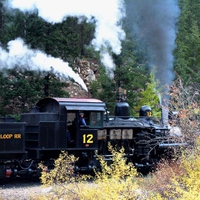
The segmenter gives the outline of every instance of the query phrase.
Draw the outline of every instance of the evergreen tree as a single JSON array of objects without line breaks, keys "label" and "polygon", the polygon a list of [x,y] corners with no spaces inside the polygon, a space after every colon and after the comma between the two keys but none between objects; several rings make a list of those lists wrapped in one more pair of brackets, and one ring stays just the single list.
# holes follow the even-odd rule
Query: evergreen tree
[{"label": "evergreen tree", "polygon": [[[121,87],[127,91],[127,100],[129,104],[132,108],[136,106],[137,105],[137,101],[140,94],[141,89],[144,89],[146,84],[148,80],[148,67],[147,67],[145,58],[143,56],[143,52],[140,51],[140,47],[137,44],[133,37],[131,37],[127,32],[127,38],[126,40],[122,42],[122,51],[120,55],[118,56],[114,55],[115,61],[116,65],[117,64],[115,72],[115,81],[117,85],[117,87]],[[135,114],[133,110],[131,110],[131,114]]]},{"label": "evergreen tree", "polygon": [[[38,49],[54,57],[58,57],[68,62],[70,58],[85,56],[87,53],[87,47],[90,43],[94,36],[95,25],[92,23],[87,23],[85,18],[79,23],[78,18],[74,17],[67,17],[63,22],[59,23],[52,24],[45,21],[38,16],[37,9],[30,13],[29,12],[23,13],[17,9],[12,9],[11,12],[5,10],[5,9],[0,3],[0,26],[2,33],[0,38],[0,42],[6,47],[8,42],[15,39],[19,37],[23,39],[27,45],[34,49]],[[0,0],[3,2],[6,0]]]},{"label": "evergreen tree", "polygon": [[150,81],[151,82],[147,83],[146,89],[141,92],[141,96],[139,102],[138,100],[138,105],[133,109],[137,112],[135,113],[139,113],[139,110],[141,106],[146,105],[150,106],[152,110],[153,116],[156,117],[161,117],[161,113],[160,104],[159,95],[157,90],[158,82],[155,81],[155,76],[153,71],[150,75]]},{"label": "evergreen tree", "polygon": [[18,68],[13,69],[8,69],[10,70],[4,69],[0,74],[0,82],[1,80],[0,88],[1,92],[0,97],[1,101],[0,102],[0,115],[13,114],[30,111],[30,110],[40,98],[47,96],[69,97],[69,94],[63,90],[66,84],[65,82],[61,82],[54,74],[52,71],[48,72],[48,79],[44,72],[37,73],[33,71],[26,71],[22,73]]},{"label": "evergreen tree", "polygon": [[114,80],[112,80],[106,75],[105,68],[101,66],[100,69],[100,76],[99,74],[98,80],[92,82],[91,86],[91,90],[90,90],[92,94],[95,98],[100,99],[106,103],[107,109],[111,112],[112,116],[114,114],[114,110],[116,99],[116,84]]},{"label": "evergreen tree", "polygon": [[175,71],[180,75],[182,79],[185,84],[189,84],[191,81],[194,82],[199,82],[200,80],[200,57],[199,53],[200,49],[200,12],[199,14],[200,6],[200,1],[198,0],[180,0],[181,14],[179,20],[178,29],[178,33],[176,43],[177,43],[177,47],[175,51],[176,60],[175,65]]},{"label": "evergreen tree", "polygon": [[[114,71],[114,77],[112,80],[108,78],[103,67],[102,67],[100,71],[100,75],[97,81],[93,82],[91,91],[94,97],[98,98],[106,102],[109,111],[114,115],[114,108],[118,93],[118,88],[120,87],[127,91],[126,96],[127,101],[131,107],[136,106],[137,100],[140,93],[140,89],[143,88],[148,79],[147,76],[148,72],[147,67],[144,63],[143,65],[144,60],[137,57],[137,55],[141,55],[140,54],[133,39],[128,39],[122,42],[122,53],[119,55],[113,55],[114,61],[116,65],[116,69]],[[131,115],[133,112],[131,109]]]}]

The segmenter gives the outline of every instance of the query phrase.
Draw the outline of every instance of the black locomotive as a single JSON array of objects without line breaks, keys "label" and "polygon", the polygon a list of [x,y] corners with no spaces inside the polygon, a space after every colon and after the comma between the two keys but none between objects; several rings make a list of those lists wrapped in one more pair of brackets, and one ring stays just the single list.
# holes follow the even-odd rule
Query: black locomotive
[{"label": "black locomotive", "polygon": [[[170,129],[166,126],[156,125],[151,119],[151,109],[147,106],[142,107],[140,111],[140,117],[136,119],[130,116],[130,109],[127,102],[119,102],[116,104],[114,117],[109,116],[107,112],[105,103],[97,99],[73,98],[44,98],[38,102],[33,110],[29,113],[21,114],[21,118],[20,122],[15,122],[8,118],[1,118],[0,127],[0,179],[7,178],[29,176],[35,176],[39,175],[38,165],[42,160],[49,169],[53,168],[54,161],[59,155],[62,150],[68,151],[69,154],[73,154],[80,159],[75,164],[76,172],[92,172],[94,167],[99,168],[96,158],[96,153],[103,155],[108,162],[112,156],[108,150],[108,141],[114,146],[124,147],[125,151],[125,156],[139,169],[149,169],[156,163],[158,163],[162,156],[173,146],[180,146],[181,144],[173,142],[170,138]],[[80,125],[80,113],[83,112],[87,125]]]}]

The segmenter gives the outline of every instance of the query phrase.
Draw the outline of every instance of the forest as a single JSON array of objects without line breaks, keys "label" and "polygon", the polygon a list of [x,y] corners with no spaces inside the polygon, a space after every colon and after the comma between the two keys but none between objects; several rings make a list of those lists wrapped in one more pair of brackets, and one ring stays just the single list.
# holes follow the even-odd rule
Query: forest
[{"label": "forest", "polygon": [[[93,98],[98,98],[105,102],[110,110],[119,95],[118,88],[123,88],[126,92],[126,96],[127,100],[131,106],[133,115],[137,112],[139,107],[143,104],[149,104],[156,111],[160,109],[160,99],[159,94],[167,93],[167,97],[172,89],[173,82],[178,81],[184,91],[189,91],[193,93],[196,101],[199,102],[200,60],[199,50],[200,46],[200,13],[199,15],[200,4],[199,0],[178,0],[164,2],[159,0],[155,3],[146,0],[142,3],[136,0],[117,1],[119,6],[117,10],[114,1],[111,1],[110,7],[104,10],[104,3],[99,3],[99,10],[103,12],[103,16],[94,13],[97,6],[90,5],[86,5],[85,11],[92,9],[91,16],[84,15],[84,11],[77,11],[77,14],[66,15],[62,20],[53,20],[59,6],[55,5],[55,11],[52,3],[45,8],[51,10],[51,19],[48,19],[43,16],[41,10],[36,6],[32,9],[23,9],[22,3],[11,5],[12,1],[6,0],[0,0],[0,40],[1,44],[0,51],[0,92],[0,116],[18,114],[21,112],[26,112],[35,104],[37,100],[46,96],[68,97],[69,95],[64,89],[66,86],[66,80],[76,81],[69,75],[64,78],[59,74],[63,71],[70,71],[66,68],[71,66],[76,58],[95,61],[99,67],[99,75],[97,80],[93,81],[88,89]],[[60,71],[57,71],[53,63],[56,59],[68,64],[62,65]],[[112,28],[112,11],[119,14]],[[19,113],[13,113],[13,107],[18,107]],[[39,58],[38,64],[32,60],[36,58],[36,54]],[[124,2],[123,6],[118,2]],[[76,11],[76,6],[72,8]],[[49,61],[45,63],[48,57]],[[48,92],[44,90],[48,88]]]},{"label": "forest", "polygon": [[[71,173],[72,169],[68,166],[69,174],[65,168],[75,161],[64,159],[66,155],[59,157],[51,178],[45,170],[41,180],[46,184],[53,184],[54,188],[46,197],[34,195],[33,199],[112,199],[148,199],[152,200],[165,199],[200,199],[200,142],[199,135],[200,107],[200,11],[200,0],[76,0],[70,1],[64,0],[51,1],[43,0],[0,0],[0,117],[7,116],[19,118],[19,114],[23,112],[29,112],[38,100],[45,97],[71,97],[67,89],[69,81],[80,85],[83,90],[87,90],[88,96],[99,99],[105,102],[109,111],[114,110],[115,101],[125,100],[130,104],[132,114],[137,116],[140,106],[147,104],[153,109],[153,117],[161,117],[161,109],[167,105],[169,111],[178,111],[178,115],[172,124],[180,128],[184,141],[187,141],[187,147],[172,160],[161,162],[153,173],[144,178],[137,174],[134,168],[130,167],[122,157],[124,151],[114,153],[114,164],[109,167],[103,163],[105,168],[98,176],[94,186],[85,184],[85,180],[78,185]],[[98,68],[96,78],[88,86],[77,74],[74,64],[76,60],[83,60],[97,64]],[[56,179],[63,178],[63,174],[67,185],[59,184]]]}]

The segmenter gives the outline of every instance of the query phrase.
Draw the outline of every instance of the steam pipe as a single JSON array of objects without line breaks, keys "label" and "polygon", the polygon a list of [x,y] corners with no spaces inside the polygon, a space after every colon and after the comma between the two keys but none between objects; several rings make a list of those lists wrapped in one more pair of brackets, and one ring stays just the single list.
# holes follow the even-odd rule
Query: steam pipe
[{"label": "steam pipe", "polygon": [[166,144],[162,143],[164,144],[159,144],[159,148],[163,148],[174,147],[186,146],[188,144],[186,143],[176,143]]}]

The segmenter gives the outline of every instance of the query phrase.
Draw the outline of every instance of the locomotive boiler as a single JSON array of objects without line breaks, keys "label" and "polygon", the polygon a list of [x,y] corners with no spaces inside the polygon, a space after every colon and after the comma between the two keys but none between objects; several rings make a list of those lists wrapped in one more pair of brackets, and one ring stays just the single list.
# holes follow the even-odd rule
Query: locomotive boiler
[{"label": "locomotive boiler", "polygon": [[[11,178],[29,176],[39,176],[40,172],[37,165],[41,162],[50,169],[53,168],[54,161],[59,155],[62,150],[66,151],[70,154],[73,154],[80,159],[75,164],[75,171],[80,172],[92,173],[93,168],[99,169],[99,164],[96,158],[96,153],[103,155],[106,160],[110,161],[112,156],[108,150],[108,143],[119,148],[124,147],[125,151],[125,155],[135,166],[139,170],[148,170],[158,162],[165,155],[169,152],[172,147],[179,147],[182,143],[177,143],[170,138],[170,130],[167,126],[157,125],[151,120],[151,109],[147,106],[142,107],[140,111],[140,118],[135,118],[130,116],[130,109],[127,102],[117,102],[115,109],[115,116],[109,116],[106,107],[105,103],[97,99],[75,98],[52,98],[48,97],[37,102],[35,107],[28,113],[21,113],[20,122],[9,121],[2,117],[0,124],[0,179],[7,178]],[[84,113],[84,117],[87,124],[86,126],[80,125],[80,113]]]}]

